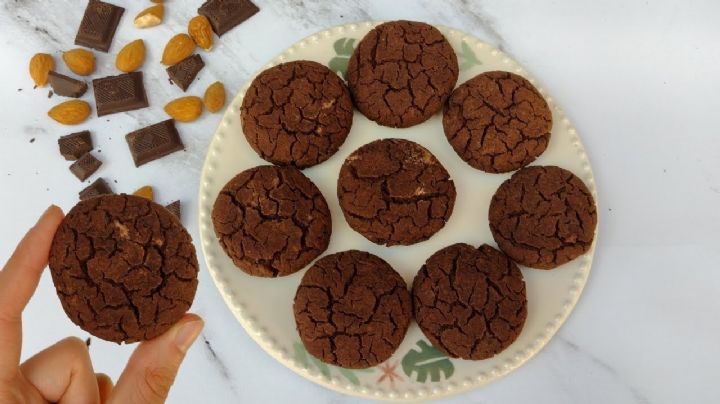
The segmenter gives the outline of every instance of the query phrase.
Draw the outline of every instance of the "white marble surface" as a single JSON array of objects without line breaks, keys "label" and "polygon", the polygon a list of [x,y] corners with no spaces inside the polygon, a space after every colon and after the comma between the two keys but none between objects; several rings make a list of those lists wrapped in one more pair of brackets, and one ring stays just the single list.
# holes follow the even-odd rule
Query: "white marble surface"
[{"label": "white marble surface", "polygon": [[[207,66],[189,92],[199,95],[208,84],[220,78],[232,94],[260,66],[291,43],[322,28],[353,21],[403,18],[442,24],[468,31],[507,51],[537,77],[569,115],[582,137],[594,167],[598,187],[601,231],[593,271],[578,306],[554,339],[530,363],[498,382],[446,402],[511,403],[711,403],[720,402],[720,388],[717,384],[720,330],[720,270],[720,139],[717,118],[720,107],[720,23],[720,4],[716,1],[528,1],[348,1],[341,5],[318,0],[256,1],[262,12],[223,37],[206,59]],[[34,90],[26,71],[29,57],[38,50],[55,54],[59,62],[59,50],[71,48],[84,0],[55,0],[51,10],[40,0],[3,0],[0,6],[0,110],[4,115],[0,121],[0,262],[7,258],[22,234],[48,204],[55,203],[67,210],[75,203],[80,185],[57,153],[56,138],[71,131],[47,119],[44,112],[60,98],[46,99],[46,90]],[[144,6],[143,2],[115,0],[127,9],[110,53],[132,38],[143,37],[150,49],[144,70],[152,108],[90,120],[83,128],[91,129],[104,164],[98,174],[110,181],[116,192],[131,192],[141,185],[154,184],[161,203],[180,198],[184,204],[183,218],[197,241],[196,204],[197,182],[206,147],[221,115],[206,114],[196,123],[179,125],[188,150],[135,169],[124,142],[124,133],[165,118],[160,106],[181,92],[169,85],[158,61],[165,41],[183,27],[201,1],[168,1],[166,24],[143,32],[132,27],[132,17]],[[190,351],[169,398],[172,403],[302,402],[345,403],[361,401],[331,392],[302,379],[266,355],[237,324],[217,292],[204,267],[193,309],[208,322],[200,341]],[[55,295],[47,273],[25,313],[23,358],[67,335],[87,336],[66,318]],[[93,339],[91,351],[97,369],[117,377],[132,349]],[[100,53],[98,76],[114,73],[114,57]]]}]

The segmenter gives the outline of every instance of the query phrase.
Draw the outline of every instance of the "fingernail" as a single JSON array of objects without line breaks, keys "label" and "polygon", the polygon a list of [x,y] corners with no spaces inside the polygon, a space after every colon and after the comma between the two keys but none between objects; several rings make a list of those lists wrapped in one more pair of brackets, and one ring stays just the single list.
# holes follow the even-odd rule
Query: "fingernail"
[{"label": "fingernail", "polygon": [[192,320],[181,325],[176,334],[175,339],[175,343],[177,346],[183,353],[186,352],[199,335],[205,323],[201,320]]},{"label": "fingernail", "polygon": [[39,222],[48,215],[50,214],[50,212],[53,208],[57,208],[57,206],[53,204],[51,204],[43,213],[40,217],[38,221]]}]

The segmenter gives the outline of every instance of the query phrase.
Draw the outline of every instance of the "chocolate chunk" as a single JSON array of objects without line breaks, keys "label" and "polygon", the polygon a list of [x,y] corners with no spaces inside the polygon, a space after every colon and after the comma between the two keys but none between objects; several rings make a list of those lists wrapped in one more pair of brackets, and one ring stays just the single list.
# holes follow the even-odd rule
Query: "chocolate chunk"
[{"label": "chocolate chunk", "polygon": [[71,161],[76,160],[86,153],[93,149],[93,145],[90,133],[89,131],[82,131],[63,136],[58,139],[59,150],[61,155],[67,160]]},{"label": "chocolate chunk", "polygon": [[137,130],[126,135],[126,139],[136,167],[167,155],[176,151],[182,150],[184,146],[174,125],[174,121],[171,119]]},{"label": "chocolate chunk", "polygon": [[102,116],[114,113],[129,111],[138,109],[148,107],[148,103],[143,82],[143,76],[142,72],[132,72],[115,76],[110,76],[93,80],[93,86],[97,112],[98,116]]},{"label": "chocolate chunk", "polygon": [[169,211],[180,220],[181,220],[181,205],[179,200],[177,200],[165,206],[165,208]]},{"label": "chocolate chunk", "polygon": [[84,81],[75,79],[52,71],[48,72],[48,81],[54,93],[61,96],[79,98],[86,93],[88,86]]},{"label": "chocolate chunk", "polygon": [[69,167],[70,171],[79,179],[83,181],[92,175],[103,163],[96,158],[92,154],[88,152],[83,155]]},{"label": "chocolate chunk", "polygon": [[75,44],[99,50],[105,52],[109,50],[117,27],[120,19],[124,12],[124,8],[100,1],[96,0],[90,0],[86,9],[75,39]]},{"label": "chocolate chunk", "polygon": [[109,194],[113,194],[113,191],[103,178],[99,178],[85,188],[79,192],[79,199],[84,200],[98,196],[103,195]]},{"label": "chocolate chunk", "polygon": [[259,8],[249,0],[208,0],[198,9],[198,13],[208,18],[215,33],[220,36],[246,20],[258,12]]},{"label": "chocolate chunk", "polygon": [[190,86],[198,73],[205,65],[200,55],[195,54],[186,58],[174,65],[169,67],[166,69],[170,80],[184,91]]}]

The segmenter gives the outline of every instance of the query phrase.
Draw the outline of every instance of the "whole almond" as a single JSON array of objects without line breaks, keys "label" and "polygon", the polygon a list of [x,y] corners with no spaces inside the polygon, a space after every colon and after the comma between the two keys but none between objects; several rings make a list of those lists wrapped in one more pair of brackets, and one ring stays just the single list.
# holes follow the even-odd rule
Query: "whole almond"
[{"label": "whole almond", "polygon": [[48,111],[48,116],[60,123],[66,125],[73,125],[78,124],[86,120],[90,114],[90,107],[87,102],[80,100],[69,100],[71,101],[66,101],[55,106]]},{"label": "whole almond", "polygon": [[164,4],[157,4],[146,9],[142,11],[135,17],[134,21],[134,25],[138,28],[147,28],[159,25],[162,22],[164,14]]},{"label": "whole almond", "polygon": [[137,196],[142,197],[151,201],[153,201],[153,190],[152,186],[147,185],[149,186],[144,186],[138,189],[134,192],[133,191],[133,195]]},{"label": "whole almond", "polygon": [[123,47],[116,57],[116,66],[120,71],[128,73],[136,70],[143,64],[145,57],[145,46],[142,38],[129,43]]},{"label": "whole almond", "polygon": [[36,53],[31,59],[29,65],[29,73],[36,86],[43,87],[47,83],[49,71],[53,70],[55,65],[53,57],[51,55],[43,53]]},{"label": "whole almond", "polygon": [[206,109],[212,113],[218,112],[222,109],[225,104],[226,98],[225,90],[224,86],[221,82],[217,81],[209,86],[205,91],[203,100],[205,105]]},{"label": "whole almond", "polygon": [[191,19],[188,25],[188,32],[189,34],[195,42],[197,46],[209,52],[213,45],[213,32],[209,21],[206,16],[198,15]]},{"label": "whole almond", "polygon": [[202,102],[200,98],[196,96],[186,96],[174,100],[168,103],[164,108],[165,112],[174,119],[181,122],[189,122],[193,121],[199,117],[202,111]]},{"label": "whole almond", "polygon": [[188,57],[194,52],[195,44],[191,37],[186,34],[182,33],[172,37],[167,44],[164,49],[161,61],[162,64],[170,66],[175,64]]},{"label": "whole almond", "polygon": [[95,58],[93,53],[85,49],[79,48],[73,49],[63,53],[63,59],[68,68],[74,73],[83,76],[91,75],[95,70]]}]

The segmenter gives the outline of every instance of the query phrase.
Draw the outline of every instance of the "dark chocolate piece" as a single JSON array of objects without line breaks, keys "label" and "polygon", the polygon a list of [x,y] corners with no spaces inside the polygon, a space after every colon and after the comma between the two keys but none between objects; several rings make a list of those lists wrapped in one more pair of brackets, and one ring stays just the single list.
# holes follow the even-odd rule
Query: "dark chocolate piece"
[{"label": "dark chocolate piece", "polygon": [[179,200],[177,200],[165,206],[165,208],[169,211],[180,220],[181,220],[181,205]]},{"label": "dark chocolate piece", "polygon": [[186,58],[174,65],[169,67],[166,69],[170,80],[184,91],[190,86],[198,73],[205,65],[200,55],[195,54]]},{"label": "dark chocolate piece", "polygon": [[126,139],[136,167],[167,155],[176,151],[182,150],[184,146],[174,125],[174,121],[171,119],[137,130],[126,135]]},{"label": "dark chocolate piece", "polygon": [[48,82],[52,88],[52,91],[57,95],[69,97],[78,98],[85,94],[88,88],[87,84],[84,81],[75,79],[52,71],[48,72]]},{"label": "dark chocolate piece", "polygon": [[207,17],[215,33],[220,36],[246,20],[258,12],[259,8],[249,0],[208,0],[198,9],[198,13]]},{"label": "dark chocolate piece", "polygon": [[87,6],[75,39],[75,44],[99,50],[105,52],[109,50],[120,19],[125,10],[124,8],[100,1],[96,0],[90,0]]},{"label": "dark chocolate piece", "polygon": [[89,177],[102,165],[102,162],[96,158],[89,152],[83,155],[69,167],[70,171],[79,179],[82,181],[86,180]]},{"label": "dark chocolate piece", "polygon": [[67,160],[71,161],[76,160],[86,153],[93,149],[93,144],[90,133],[89,131],[82,131],[63,136],[58,139],[59,150],[61,155]]},{"label": "dark chocolate piece", "polygon": [[101,195],[112,194],[114,193],[110,187],[103,178],[99,178],[85,188],[79,192],[79,199],[84,200]]},{"label": "dark chocolate piece", "polygon": [[114,113],[129,111],[147,107],[149,106],[144,87],[142,72],[138,71],[114,76],[110,76],[93,80],[93,86],[97,112],[98,117]]}]

